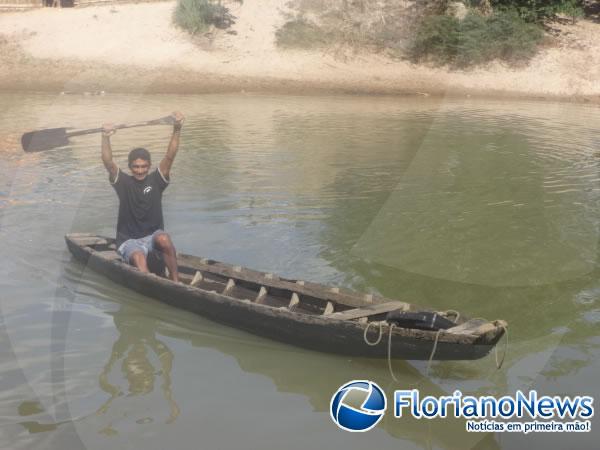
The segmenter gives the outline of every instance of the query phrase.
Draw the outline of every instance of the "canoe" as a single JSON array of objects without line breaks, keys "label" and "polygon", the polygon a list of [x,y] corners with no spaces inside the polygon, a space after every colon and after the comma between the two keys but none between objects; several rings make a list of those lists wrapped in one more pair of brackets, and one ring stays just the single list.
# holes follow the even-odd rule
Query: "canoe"
[{"label": "canoe", "polygon": [[[249,331],[254,334],[313,350],[351,356],[416,360],[470,360],[482,358],[490,352],[505,333],[507,324],[501,320],[469,319],[455,311],[437,311],[371,294],[358,294],[345,289],[282,277],[216,261],[184,254],[177,255],[181,283],[176,283],[163,276],[142,272],[122,261],[115,249],[114,239],[85,233],[73,233],[65,236],[67,246],[74,257],[89,268],[130,289],[170,305],[196,313],[218,322]],[[448,328],[426,329],[397,325],[387,319],[389,314],[423,314],[452,324]]]}]

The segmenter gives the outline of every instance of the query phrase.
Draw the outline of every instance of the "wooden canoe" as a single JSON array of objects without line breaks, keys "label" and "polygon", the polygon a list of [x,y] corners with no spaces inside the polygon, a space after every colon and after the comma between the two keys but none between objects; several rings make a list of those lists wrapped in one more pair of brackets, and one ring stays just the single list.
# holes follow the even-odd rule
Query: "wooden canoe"
[{"label": "wooden canoe", "polygon": [[76,259],[115,282],[160,301],[201,315],[221,323],[247,330],[252,333],[309,349],[351,356],[388,357],[388,339],[391,339],[391,357],[395,359],[419,360],[469,360],[483,358],[495,346],[505,332],[506,322],[500,320],[491,322],[481,319],[468,319],[453,312],[437,313],[452,319],[457,324],[445,330],[433,331],[392,326],[384,320],[388,312],[398,310],[419,312],[432,310],[370,294],[359,294],[342,289],[277,276],[211,260],[183,254],[177,255],[181,282],[175,283],[168,279],[151,273],[143,273],[122,261],[115,250],[114,239],[85,233],[65,235],[68,248]]}]

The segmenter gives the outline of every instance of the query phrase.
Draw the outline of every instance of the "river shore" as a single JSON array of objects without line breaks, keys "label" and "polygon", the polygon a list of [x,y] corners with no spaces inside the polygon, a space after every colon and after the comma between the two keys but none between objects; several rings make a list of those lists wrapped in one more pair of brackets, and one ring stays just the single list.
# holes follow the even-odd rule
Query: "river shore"
[{"label": "river shore", "polygon": [[232,13],[238,18],[230,30],[213,32],[194,38],[171,25],[171,14],[176,2],[109,5],[61,10],[46,8],[32,11],[0,14],[0,91],[43,91],[61,93],[168,93],[253,92],[303,94],[433,95],[541,99],[600,103],[600,24],[582,20],[575,24],[555,25],[562,32],[551,39],[528,65],[516,68],[494,63],[468,71],[457,71],[414,64],[376,54],[356,54],[345,51],[291,51],[278,49],[275,44],[275,31],[285,22],[288,12],[285,0],[266,0],[262,2],[231,3]]}]

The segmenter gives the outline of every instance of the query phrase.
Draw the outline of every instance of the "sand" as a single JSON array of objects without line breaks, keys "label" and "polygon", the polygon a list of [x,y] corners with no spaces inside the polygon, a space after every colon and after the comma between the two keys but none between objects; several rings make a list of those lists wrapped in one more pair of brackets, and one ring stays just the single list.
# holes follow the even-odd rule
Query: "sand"
[{"label": "sand", "polygon": [[175,2],[120,4],[61,10],[46,8],[31,11],[0,14],[0,89],[17,90],[194,93],[244,91],[304,93],[354,93],[377,94],[501,96],[574,100],[600,103],[600,24],[583,20],[574,25],[558,25],[562,31],[560,37],[554,39],[525,67],[514,68],[498,63],[467,71],[457,71],[412,64],[406,61],[391,59],[378,54],[358,54],[348,58],[340,58],[328,51],[291,51],[278,49],[275,44],[275,30],[285,22],[288,13],[287,0],[245,0],[242,4],[231,2],[232,13],[238,19],[229,32],[219,31],[193,38],[172,25],[171,17]]}]

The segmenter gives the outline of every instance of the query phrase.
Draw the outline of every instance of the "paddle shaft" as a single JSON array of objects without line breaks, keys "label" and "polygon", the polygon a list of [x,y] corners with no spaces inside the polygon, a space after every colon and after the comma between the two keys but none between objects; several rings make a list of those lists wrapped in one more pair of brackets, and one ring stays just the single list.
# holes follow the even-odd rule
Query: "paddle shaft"
[{"label": "paddle shaft", "polygon": [[[170,124],[174,123],[172,116],[165,116],[165,117],[149,121],[140,122],[128,124],[120,124],[113,127],[114,130],[122,129],[139,127],[155,125],[160,124]],[[71,131],[65,133],[65,136],[68,137],[78,136],[97,133],[101,132],[105,129],[99,126],[99,128]]]}]

